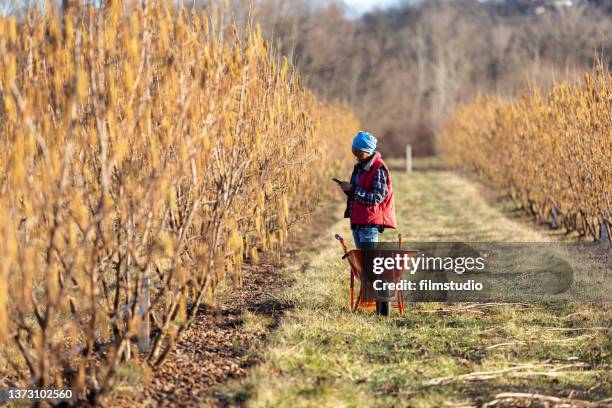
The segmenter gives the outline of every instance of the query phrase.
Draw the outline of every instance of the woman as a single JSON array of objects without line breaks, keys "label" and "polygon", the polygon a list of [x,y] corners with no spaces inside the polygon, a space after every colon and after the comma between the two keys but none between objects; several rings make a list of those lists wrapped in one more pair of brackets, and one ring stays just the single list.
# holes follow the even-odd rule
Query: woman
[{"label": "woman", "polygon": [[[350,218],[352,234],[357,248],[363,248],[365,243],[378,242],[378,235],[383,232],[385,228],[396,228],[396,223],[394,197],[390,174],[388,168],[382,159],[380,153],[376,151],[377,139],[368,132],[361,131],[353,138],[352,151],[357,161],[352,173],[350,182],[339,183],[340,187],[347,196],[347,206],[344,217]],[[377,302],[377,314],[388,315],[388,302]]]}]

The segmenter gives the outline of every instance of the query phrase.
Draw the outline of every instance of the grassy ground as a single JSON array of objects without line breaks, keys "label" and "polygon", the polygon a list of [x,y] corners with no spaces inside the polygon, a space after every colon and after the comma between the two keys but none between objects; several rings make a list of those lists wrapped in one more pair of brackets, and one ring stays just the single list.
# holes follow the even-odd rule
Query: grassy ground
[{"label": "grassy ground", "polygon": [[[403,318],[393,311],[391,318],[380,318],[367,311],[350,312],[347,306],[349,270],[332,235],[337,232],[348,238],[351,234],[344,219],[319,234],[319,245],[311,245],[293,260],[301,266],[295,270],[295,284],[275,300],[293,305],[261,351],[262,364],[254,368],[246,378],[232,383],[219,390],[220,400],[231,405],[243,404],[254,407],[315,407],[480,406],[504,392],[527,392],[559,397],[595,401],[612,396],[612,376],[610,372],[612,319],[609,304],[571,304],[548,306],[410,303]],[[495,240],[518,241],[546,241],[554,238],[522,222],[514,221],[506,217],[499,206],[490,204],[483,199],[477,186],[452,173],[443,171],[427,171],[409,174],[393,173],[400,232],[410,241],[480,241]],[[512,399],[499,398],[500,406],[523,406],[529,402],[516,394]],[[395,232],[385,232],[382,239],[395,240]]]}]

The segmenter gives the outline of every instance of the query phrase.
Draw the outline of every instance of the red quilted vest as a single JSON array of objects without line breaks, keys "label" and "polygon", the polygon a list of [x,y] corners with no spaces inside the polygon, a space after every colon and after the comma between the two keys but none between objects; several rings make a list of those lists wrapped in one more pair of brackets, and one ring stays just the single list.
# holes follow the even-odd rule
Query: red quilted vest
[{"label": "red quilted vest", "polygon": [[[362,171],[359,178],[358,185],[368,191],[372,189],[372,181],[378,169],[383,168],[387,171],[387,194],[382,203],[375,205],[367,206],[356,200],[352,200],[352,208],[350,218],[351,224],[372,224],[381,225],[390,228],[396,228],[396,219],[395,212],[394,195],[389,171],[382,159],[380,153],[377,152],[371,164],[369,171]],[[349,197],[347,201],[347,208],[344,215],[345,219],[349,217],[348,210],[348,203],[351,198]],[[359,166],[355,166],[351,180],[356,174]]]}]

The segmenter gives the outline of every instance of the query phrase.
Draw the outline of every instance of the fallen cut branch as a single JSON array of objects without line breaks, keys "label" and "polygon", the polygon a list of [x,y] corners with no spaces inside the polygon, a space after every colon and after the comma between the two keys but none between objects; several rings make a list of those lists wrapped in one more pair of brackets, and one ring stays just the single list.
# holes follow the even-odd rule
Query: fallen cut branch
[{"label": "fallen cut branch", "polygon": [[[557,343],[557,344],[589,339],[593,335],[587,334],[579,336],[570,338],[562,339],[540,340],[539,339],[539,343]],[[516,341],[501,343],[496,344],[484,347],[485,350],[490,350],[501,347],[519,345],[528,345],[534,341],[522,341],[518,340]]]},{"label": "fallen cut branch", "polygon": [[[590,374],[599,372],[601,371],[560,371],[570,368],[585,368],[589,365],[581,362],[557,366],[550,364],[527,364],[500,370],[474,372],[462,375],[441,377],[432,379],[423,383],[423,385],[428,386],[448,384],[456,382],[467,381],[478,381],[496,379],[508,375],[515,378],[520,378],[532,376],[538,376],[557,377],[562,375],[575,374]],[[550,371],[526,371],[536,368],[543,368],[550,367]]]},{"label": "fallen cut branch", "polygon": [[590,339],[592,336],[591,334],[587,334],[579,336],[563,339],[554,339],[541,341],[544,343],[562,343],[575,341],[582,340]]},{"label": "fallen cut branch", "polygon": [[502,403],[507,403],[511,400],[519,400],[525,404],[525,400],[532,401],[538,401],[544,403],[552,403],[556,407],[564,408],[567,407],[574,407],[585,408],[610,406],[612,402],[612,398],[599,401],[591,401],[557,397],[539,394],[512,392],[508,392],[495,395],[495,399],[483,405],[483,407],[494,407]]},{"label": "fallen cut branch", "polygon": [[466,310],[474,308],[483,307],[509,306],[515,306],[527,308],[533,307],[533,305],[525,303],[511,303],[495,302],[491,302],[489,303],[476,303],[468,305],[462,308],[459,309],[462,310]]},{"label": "fallen cut branch", "polygon": [[555,331],[577,331],[598,330],[604,330],[608,331],[612,330],[612,327],[589,327],[571,328],[567,328],[547,327],[540,327],[541,329]]},{"label": "fallen cut branch", "polygon": [[417,312],[424,313],[439,313],[468,312],[477,314],[481,315],[485,313],[484,312],[477,310],[454,309],[453,309],[438,309],[434,310],[420,310]]},{"label": "fallen cut branch", "polygon": [[489,350],[494,349],[500,347],[515,345],[524,345],[528,344],[527,342],[523,341],[514,341],[512,342],[500,343],[485,347],[486,350]]}]

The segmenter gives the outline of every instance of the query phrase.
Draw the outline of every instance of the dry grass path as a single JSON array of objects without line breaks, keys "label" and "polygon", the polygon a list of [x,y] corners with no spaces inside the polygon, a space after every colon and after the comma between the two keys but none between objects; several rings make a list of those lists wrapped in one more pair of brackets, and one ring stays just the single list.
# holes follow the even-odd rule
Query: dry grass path
[{"label": "dry grass path", "polygon": [[[292,305],[260,351],[261,364],[252,369],[247,377],[218,389],[221,404],[264,407],[481,406],[487,403],[502,406],[523,406],[530,402],[536,406],[571,398],[579,405],[611,397],[612,377],[610,373],[612,316],[610,305],[575,303],[552,306],[482,305],[409,303],[407,315],[379,318],[366,311],[353,313],[347,310],[348,270],[332,234],[340,233],[348,238],[351,234],[345,220],[339,220],[290,262],[302,265],[294,273],[295,285],[277,296],[278,302]],[[493,205],[483,198],[478,186],[453,173],[442,171],[427,171],[410,174],[394,173],[399,229],[409,241],[548,241],[556,238],[522,221],[510,218],[500,205]],[[395,233],[385,232],[384,240],[395,240]]]}]

